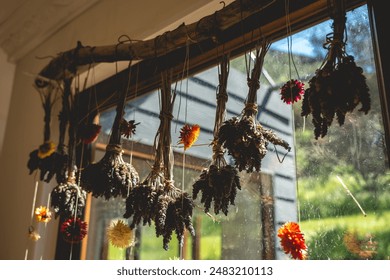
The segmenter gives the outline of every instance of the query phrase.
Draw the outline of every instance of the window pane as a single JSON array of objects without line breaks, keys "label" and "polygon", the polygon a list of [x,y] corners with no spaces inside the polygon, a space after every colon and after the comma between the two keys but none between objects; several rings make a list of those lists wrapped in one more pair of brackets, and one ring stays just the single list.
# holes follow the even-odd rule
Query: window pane
[{"label": "window pane", "polygon": [[[347,53],[354,56],[356,64],[362,68],[371,93],[371,109],[367,115],[357,110],[347,114],[344,125],[340,126],[334,120],[325,138],[315,139],[311,117],[301,118],[301,100],[289,105],[280,99],[280,88],[290,79],[300,79],[308,88],[308,82],[322,63],[327,52],[323,47],[327,34],[332,32],[330,20],[273,43],[266,55],[257,96],[258,109],[257,120],[265,129],[270,129],[293,148],[290,152],[279,146],[268,145],[266,154],[261,163],[261,172],[248,173],[244,171],[239,173],[242,189],[237,192],[234,205],[230,205],[228,215],[214,213],[212,206],[209,213],[205,213],[200,193],[195,201],[193,220],[196,231],[196,238],[186,234],[183,255],[184,259],[258,259],[267,258],[286,259],[290,258],[282,251],[276,231],[286,221],[298,221],[305,236],[309,249],[309,259],[353,259],[366,258],[387,259],[390,254],[390,230],[386,228],[385,220],[389,218],[390,196],[387,192],[390,180],[387,162],[379,96],[366,5],[347,13]],[[174,180],[177,187],[191,194],[194,182],[198,179],[203,169],[209,167],[212,157],[212,147],[219,69],[214,67],[172,85],[177,94],[173,112],[172,129],[172,143],[175,154]],[[174,259],[179,257],[178,242],[174,234],[166,252],[162,246],[162,238],[156,238],[154,226],[141,226],[136,229],[136,245],[126,250],[115,249],[107,243],[105,229],[111,222],[122,218],[124,211],[123,200],[105,201],[93,198],[87,258]],[[143,180],[153,165],[153,143],[159,124],[160,105],[158,90],[129,102],[125,107],[126,120],[134,119],[140,123],[131,142],[127,141],[124,146],[128,153],[126,160],[131,161]],[[248,92],[247,75],[253,64],[251,49],[246,54],[231,61],[227,87],[228,95],[226,119],[239,116],[244,108]],[[181,127],[187,124],[200,124],[201,132],[196,144],[184,153],[182,147],[177,144]],[[105,135],[99,139],[101,143],[106,144],[115,114],[115,109],[101,113],[100,119]],[[234,159],[226,153],[225,158],[229,164],[234,165]],[[101,151],[95,155],[97,160],[103,155]]]}]

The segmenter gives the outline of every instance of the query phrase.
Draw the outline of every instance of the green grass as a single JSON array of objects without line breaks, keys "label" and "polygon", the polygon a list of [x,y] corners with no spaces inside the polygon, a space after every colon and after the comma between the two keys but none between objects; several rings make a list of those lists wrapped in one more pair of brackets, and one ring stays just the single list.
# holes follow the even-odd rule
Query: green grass
[{"label": "green grass", "polygon": [[313,219],[300,222],[301,229],[305,234],[308,239],[312,235],[320,231],[328,230],[333,229],[339,227],[344,228],[348,230],[362,232],[378,233],[389,228],[388,224],[390,219],[390,211],[379,213],[378,214],[372,213],[367,213],[367,217],[362,214],[348,216],[336,217],[320,219]]},{"label": "green grass", "polygon": [[390,230],[388,226],[388,222],[390,218],[390,211],[378,213],[367,213],[367,216],[359,215],[355,215],[321,219],[316,220],[314,219],[300,222],[301,229],[305,236],[306,242],[308,246],[309,258],[312,259],[361,259],[362,257],[352,253],[347,247],[343,239],[346,233],[354,233],[361,240],[366,240],[370,236],[372,241],[377,244],[375,256],[371,259],[390,259]]}]

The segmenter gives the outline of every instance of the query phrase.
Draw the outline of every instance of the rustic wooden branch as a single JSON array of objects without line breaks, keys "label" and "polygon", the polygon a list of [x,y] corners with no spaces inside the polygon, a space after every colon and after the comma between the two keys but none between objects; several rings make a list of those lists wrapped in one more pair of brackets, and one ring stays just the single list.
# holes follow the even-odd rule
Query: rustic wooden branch
[{"label": "rustic wooden branch", "polygon": [[41,70],[36,80],[36,84],[41,87],[46,85],[45,79],[54,80],[62,80],[74,76],[79,68],[82,66],[96,63],[121,61],[142,60],[163,56],[175,50],[184,46],[189,42],[191,44],[211,39],[218,42],[219,33],[238,23],[244,19],[264,9],[277,0],[236,0],[213,14],[202,18],[197,22],[187,25],[183,24],[174,30],[165,33],[149,40],[141,41],[120,42],[114,45],[93,47],[83,46],[79,41],[76,48],[61,53],[56,57],[50,61],[48,65]]}]

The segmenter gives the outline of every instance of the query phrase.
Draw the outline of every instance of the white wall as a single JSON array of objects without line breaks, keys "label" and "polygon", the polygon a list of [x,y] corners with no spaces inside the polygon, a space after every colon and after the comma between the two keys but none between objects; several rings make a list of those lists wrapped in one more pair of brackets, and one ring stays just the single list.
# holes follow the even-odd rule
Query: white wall
[{"label": "white wall", "polygon": [[12,92],[13,81],[15,69],[15,65],[12,63],[8,63],[7,56],[1,48],[0,50],[0,108],[0,155],[2,151],[3,142],[5,131],[8,113],[11,94]]},{"label": "white wall", "polygon": [[[32,242],[27,237],[28,228],[31,223],[31,213],[35,182],[34,176],[28,174],[27,162],[31,151],[37,148],[43,142],[43,112],[38,94],[33,87],[34,77],[50,60],[39,59],[35,57],[53,56],[62,51],[74,48],[78,39],[85,45],[97,46],[115,44],[120,36],[124,34],[134,39],[142,39],[149,36],[211,1],[209,0],[194,0],[190,1],[172,0],[157,1],[153,0],[134,1],[120,0],[102,0],[62,29],[18,62],[15,69],[15,77],[7,114],[3,115],[7,110],[8,99],[3,93],[3,80],[0,81],[1,87],[1,121],[0,133],[1,139],[3,134],[1,130],[6,119],[5,131],[2,152],[0,156],[0,217],[2,224],[0,235],[2,243],[0,251],[0,259],[24,259],[28,248],[28,259],[54,259],[57,223],[54,219],[45,227],[41,224],[38,229],[43,237],[37,242]],[[39,183],[36,206],[46,205],[48,194],[54,186],[46,184]],[[58,137],[57,126],[58,107],[53,113],[52,120],[52,140],[57,141]],[[0,55],[1,69],[7,65]],[[6,72],[11,75],[14,69],[11,64]],[[12,76],[6,79],[6,84],[12,85]],[[214,13],[213,9],[208,14]],[[5,94],[10,91],[4,90]]]}]

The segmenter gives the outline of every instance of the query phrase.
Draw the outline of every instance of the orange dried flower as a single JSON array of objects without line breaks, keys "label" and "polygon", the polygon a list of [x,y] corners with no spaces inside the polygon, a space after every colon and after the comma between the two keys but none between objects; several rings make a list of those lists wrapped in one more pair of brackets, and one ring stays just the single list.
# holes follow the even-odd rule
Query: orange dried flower
[{"label": "orange dried flower", "polygon": [[301,260],[306,259],[307,253],[307,248],[303,234],[300,230],[300,228],[298,224],[294,222],[287,222],[278,229],[278,236],[281,240],[281,245],[283,249],[286,254],[291,254],[292,258]]},{"label": "orange dried flower", "polygon": [[38,153],[38,157],[41,159],[48,157],[54,153],[56,149],[56,146],[54,142],[50,141],[46,141],[46,142],[39,146]]},{"label": "orange dried flower", "polygon": [[359,238],[357,234],[358,233],[347,232],[344,236],[343,240],[346,247],[348,251],[349,251],[353,254],[357,255],[362,259],[372,259],[377,252],[377,242],[373,241],[373,237],[370,235],[368,235],[364,238]]},{"label": "orange dried flower", "polygon": [[192,146],[196,141],[197,140],[200,133],[200,126],[196,124],[191,126],[192,125],[185,124],[181,129],[180,133],[179,140],[178,144],[183,144],[184,146],[184,150],[186,150]]},{"label": "orange dried flower", "polygon": [[41,207],[36,208],[35,213],[36,220],[39,222],[44,222],[46,223],[50,221],[51,220],[51,216],[52,214],[45,206],[41,206]]}]

